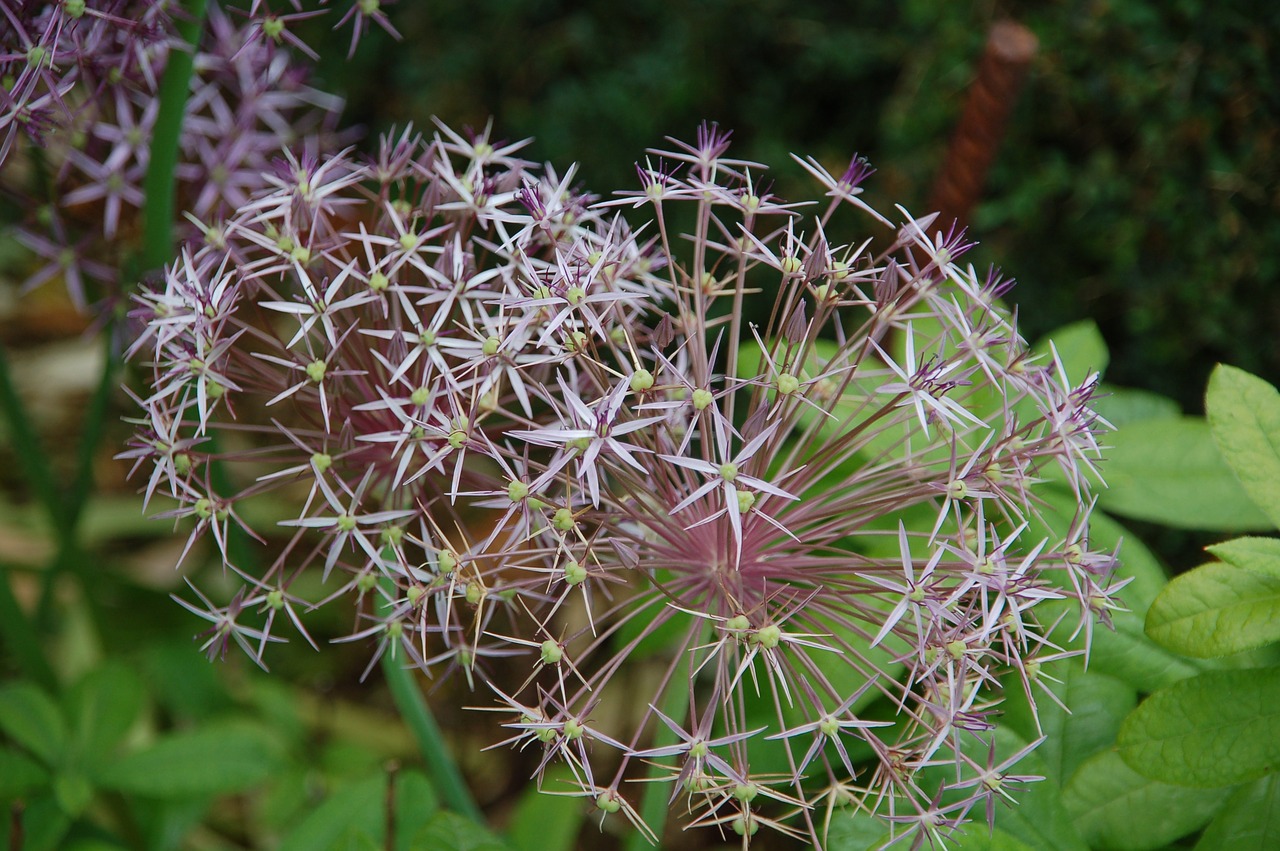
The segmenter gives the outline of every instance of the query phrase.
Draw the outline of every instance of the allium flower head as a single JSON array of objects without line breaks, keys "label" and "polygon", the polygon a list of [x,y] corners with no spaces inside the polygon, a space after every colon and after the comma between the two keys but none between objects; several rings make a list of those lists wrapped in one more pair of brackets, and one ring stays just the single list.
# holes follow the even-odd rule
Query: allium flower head
[{"label": "allium flower head", "polygon": [[[361,622],[350,637],[428,670],[459,671],[503,719],[507,744],[532,753],[538,779],[551,763],[566,763],[581,795],[639,825],[639,796],[654,772],[688,822],[749,838],[763,825],[821,844],[830,806],[852,800],[923,842],[991,804],[992,747],[992,716],[1007,687],[1034,694],[1042,662],[1065,654],[1045,600],[1075,601],[1083,625],[1108,606],[1113,555],[1089,551],[1088,520],[1101,422],[1088,407],[1096,378],[1073,385],[1057,362],[1034,360],[987,277],[958,264],[968,241],[897,210],[895,226],[860,198],[871,167],[858,158],[837,178],[810,159],[804,166],[820,182],[818,204],[788,203],[759,193],[764,166],[727,158],[729,135],[709,126],[640,169],[642,187],[603,201],[514,156],[520,146],[441,128],[435,136],[391,135],[367,161],[348,153],[290,164],[227,219],[225,246],[205,245],[176,261],[160,287],[137,297],[152,377],[131,459],[155,462],[145,490],[174,499],[248,586],[227,612],[202,615],[259,655],[279,629],[302,628],[295,579],[318,570],[339,597],[356,598]],[[234,562],[224,545],[243,504],[269,495],[295,506],[293,519],[256,533],[276,543],[264,568]],[[1037,485],[1064,478],[1078,496],[1076,521],[1061,540],[1046,532]],[[289,601],[288,616],[248,624],[249,601]],[[212,464],[223,465],[232,490],[214,492]],[[229,446],[214,456],[207,437]]]}]

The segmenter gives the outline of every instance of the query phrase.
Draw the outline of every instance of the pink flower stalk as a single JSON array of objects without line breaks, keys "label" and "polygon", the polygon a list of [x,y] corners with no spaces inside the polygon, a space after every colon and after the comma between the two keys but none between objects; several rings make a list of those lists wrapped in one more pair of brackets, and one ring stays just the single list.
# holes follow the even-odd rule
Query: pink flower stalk
[{"label": "pink flower stalk", "polygon": [[[1057,363],[1035,361],[997,297],[1000,281],[957,264],[968,243],[900,210],[894,227],[859,196],[871,168],[858,158],[839,178],[807,161],[825,196],[816,206],[756,195],[764,166],[726,157],[730,137],[712,124],[641,171],[643,189],[601,202],[484,133],[388,136],[367,162],[347,153],[288,164],[225,223],[225,241],[192,249],[137,303],[152,380],[131,459],[155,464],[144,489],[197,519],[191,541],[211,530],[222,560],[247,586],[223,615],[201,613],[255,655],[306,611],[294,583],[304,571],[321,571],[333,589],[323,601],[356,598],[361,624],[351,636],[425,669],[458,670],[494,700],[512,746],[538,752],[537,768],[567,763],[577,786],[549,791],[591,797],[602,814],[620,813],[643,830],[636,783],[655,771],[690,823],[749,836],[764,825],[821,845],[832,806],[853,801],[919,842],[936,839],[985,808],[1012,765],[989,759],[993,715],[1007,687],[1035,694],[1042,663],[1065,655],[1061,607],[1042,615],[1045,600],[1072,600],[1086,625],[1111,605],[1113,554],[1089,550],[1088,519],[1101,422],[1088,406],[1097,377],[1072,385]],[[233,560],[226,543],[248,502],[269,499],[297,506],[292,519],[255,533],[279,543],[263,566]],[[1072,530],[1056,538],[1035,491],[1048,478],[1065,479],[1079,497]],[[211,465],[221,464],[232,489],[214,493]]]}]

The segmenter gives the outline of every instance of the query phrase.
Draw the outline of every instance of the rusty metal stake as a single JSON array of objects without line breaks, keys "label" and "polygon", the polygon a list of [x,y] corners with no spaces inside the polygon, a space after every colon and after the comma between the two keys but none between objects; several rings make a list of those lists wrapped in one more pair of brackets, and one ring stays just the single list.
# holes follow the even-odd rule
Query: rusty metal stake
[{"label": "rusty metal stake", "polygon": [[1030,30],[1016,22],[1005,20],[992,25],[974,80],[969,89],[967,99],[931,193],[928,209],[941,212],[937,224],[944,227],[954,219],[962,227],[979,200],[985,180],[1005,133],[1009,117],[1038,46],[1038,40]]}]

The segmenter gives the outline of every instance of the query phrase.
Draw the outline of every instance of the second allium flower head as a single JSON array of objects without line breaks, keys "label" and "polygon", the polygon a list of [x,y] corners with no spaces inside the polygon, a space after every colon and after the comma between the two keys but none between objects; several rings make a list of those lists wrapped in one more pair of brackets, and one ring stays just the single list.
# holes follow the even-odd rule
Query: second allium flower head
[{"label": "second allium flower head", "polygon": [[[131,456],[147,469],[146,494],[172,498],[194,525],[190,542],[209,535],[245,586],[228,607],[186,605],[212,623],[206,646],[212,655],[236,641],[257,660],[287,620],[306,637],[298,576],[321,570],[334,598],[357,598],[363,622],[351,636],[427,669],[457,668],[500,713],[511,745],[539,752],[538,771],[565,762],[580,794],[642,826],[631,784],[659,763],[690,821],[750,837],[762,824],[821,843],[827,807],[857,800],[921,840],[942,834],[1008,791],[1010,762],[988,758],[992,711],[1008,688],[1036,695],[1041,665],[1110,608],[1112,555],[1090,551],[1087,526],[1099,421],[1088,405],[1095,378],[1073,385],[1059,362],[1032,359],[999,298],[1008,284],[956,264],[968,244],[902,212],[897,227],[862,202],[863,160],[837,177],[812,160],[801,163],[824,187],[815,206],[782,203],[757,189],[764,167],[728,157],[729,136],[711,125],[640,166],[641,187],[603,202],[516,156],[520,147],[441,128],[430,140],[408,132],[384,140],[377,157],[288,160],[232,218],[216,242],[187,250],[158,287],[139,296],[137,357],[153,367]],[[295,506],[265,569],[231,556],[229,528],[248,527],[241,507],[268,493]],[[1071,528],[1055,535],[1034,488],[1055,477],[1075,491]],[[873,226],[868,236],[844,237],[859,219]],[[645,691],[626,671],[646,665]]]}]

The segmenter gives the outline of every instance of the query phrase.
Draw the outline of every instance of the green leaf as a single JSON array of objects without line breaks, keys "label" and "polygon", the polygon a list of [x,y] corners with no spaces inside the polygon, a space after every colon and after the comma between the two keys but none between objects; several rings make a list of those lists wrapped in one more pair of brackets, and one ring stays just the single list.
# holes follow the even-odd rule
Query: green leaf
[{"label": "green leaf", "polygon": [[426,826],[416,834],[410,847],[412,851],[439,851],[444,848],[453,851],[511,851],[510,847],[489,830],[464,817],[448,811],[439,811],[431,819]]},{"label": "green leaf", "polygon": [[989,831],[984,823],[976,821],[966,827],[966,833],[953,835],[950,846],[960,851],[1036,851],[1035,847],[1030,845],[998,828]]},{"label": "green leaf", "polygon": [[1180,416],[1181,410],[1177,402],[1161,395],[1136,389],[1116,387],[1104,383],[1092,399],[1091,403],[1095,411],[1114,426],[1119,427],[1144,420],[1173,419]]},{"label": "green leaf", "polygon": [[[1127,609],[1143,618],[1152,602],[1168,583],[1168,577],[1160,562],[1139,537],[1105,514],[1096,511],[1091,514],[1089,528],[1091,547],[1102,550],[1118,550],[1120,563],[1115,573],[1115,581],[1130,580],[1119,593]],[[1058,491],[1054,496],[1062,495],[1064,500],[1052,502],[1064,521],[1063,533],[1069,526],[1076,510],[1075,495]]]},{"label": "green leaf", "polygon": [[145,750],[127,756],[102,770],[98,778],[99,785],[124,792],[165,799],[173,799],[240,791],[253,787],[272,773],[280,763],[279,750],[274,740],[259,728],[233,723],[211,724],[195,731],[167,736]]},{"label": "green leaf", "polygon": [[[1112,613],[1112,628],[1101,625],[1093,627],[1088,670],[1115,678],[1147,693],[1200,672],[1205,668],[1161,647],[1144,634],[1145,614],[1151,603],[1168,582],[1164,569],[1140,539],[1104,513],[1095,511],[1090,520],[1091,546],[1101,549],[1119,548],[1120,563],[1116,571],[1115,580],[1130,580],[1119,594],[1120,602],[1129,610]],[[1045,503],[1041,518],[1046,521],[1044,525],[1037,523],[1032,535],[1062,538],[1070,527],[1077,509],[1074,494],[1049,486],[1042,493]],[[1075,607],[1065,603],[1048,601],[1041,606],[1048,617],[1065,616],[1064,624],[1075,624]],[[1058,640],[1071,649],[1083,648],[1085,637],[1083,631],[1074,642],[1065,642],[1065,636]]]},{"label": "green leaf", "polygon": [[53,851],[64,847],[64,839],[71,825],[71,821],[50,795],[41,795],[29,801],[22,813],[22,822],[25,834],[25,841],[22,847],[23,851]]},{"label": "green leaf", "polygon": [[63,811],[73,818],[79,816],[92,800],[94,796],[94,787],[81,770],[68,770],[55,775],[52,786],[55,799]]},{"label": "green leaf", "polygon": [[1174,684],[1148,697],[1123,723],[1118,738],[1119,751],[1127,764],[1145,777],[1173,784],[1206,788],[1249,782],[1273,771],[1280,760],[1280,668],[1213,671]]},{"label": "green leaf", "polygon": [[1109,487],[1099,493],[1099,504],[1109,511],[1131,517],[1183,528],[1235,531],[1269,529],[1274,524],[1256,507],[1219,453],[1204,419],[1185,418],[1142,421],[1128,425],[1107,436],[1108,456],[1103,473]]},{"label": "green leaf", "polygon": [[[1168,583],[1168,578],[1161,564],[1139,538],[1105,513],[1094,511],[1090,517],[1090,547],[1101,551],[1119,550],[1119,562],[1115,575],[1116,581],[1127,580],[1120,597],[1128,610],[1144,616],[1149,605]],[[1080,507],[1075,494],[1063,486],[1049,485],[1041,490],[1040,496],[1044,504],[1029,533],[1034,538],[1065,539],[1075,521]],[[1070,580],[1064,576],[1055,576],[1061,587],[1070,588]]]},{"label": "green leaf", "polygon": [[[1069,814],[1062,805],[1060,786],[1053,778],[1056,770],[1044,759],[1045,742],[1020,758],[1008,774],[1044,778],[1036,781],[1022,782],[1010,777],[991,800],[995,828],[1038,851],[1086,851],[1087,847],[1074,829]],[[1019,735],[1011,724],[1001,724],[989,735],[993,742],[983,742],[987,737],[968,736],[962,739],[963,752],[973,765],[1004,762],[1026,748],[1028,741]],[[955,768],[939,764],[925,768],[915,779],[921,789],[936,789],[941,784],[953,784],[956,779]],[[970,833],[986,835],[985,802],[979,801],[970,814],[976,820]],[[945,806],[965,800],[968,793],[962,789],[954,789],[943,793],[940,803]],[[1004,806],[1006,794],[1018,802],[1013,806]],[[1061,756],[1049,753],[1051,760]],[[967,841],[978,842],[976,835]]]},{"label": "green leaf", "polygon": [[300,763],[291,764],[271,776],[269,783],[260,793],[255,795],[255,819],[262,828],[274,834],[281,834],[300,819],[301,815],[314,809],[316,802],[314,785],[316,770],[313,766]]},{"label": "green leaf", "polygon": [[414,837],[428,822],[439,809],[439,799],[430,781],[423,772],[413,770],[398,772],[395,784],[396,808],[395,822],[396,828],[396,851],[410,851]]},{"label": "green leaf", "polygon": [[1045,668],[1044,673],[1062,682],[1044,682],[1071,711],[1067,711],[1046,695],[1037,693],[1039,727],[1021,687],[1012,686],[1005,704],[1004,725],[1028,741],[1038,738],[1041,730],[1047,738],[1034,753],[1044,764],[1046,776],[1059,785],[1064,784],[1082,762],[1097,752],[1112,745],[1123,720],[1138,702],[1135,690],[1131,685],[1084,669],[1078,660],[1074,659]]},{"label": "green leaf", "polygon": [[0,799],[15,798],[48,783],[49,773],[47,769],[23,753],[13,748],[3,747],[0,751]]},{"label": "green leaf", "polygon": [[1175,578],[1153,604],[1146,618],[1146,633],[1165,648],[1196,658],[1215,658],[1259,647],[1280,639],[1280,579],[1257,574],[1229,564],[1214,563],[1203,565]]},{"label": "green leaf", "polygon": [[1195,847],[1195,851],[1240,851],[1244,849],[1269,849],[1280,848],[1280,776],[1272,774],[1237,790],[1205,830]]},{"label": "green leaf", "polygon": [[640,661],[658,655],[666,655],[688,629],[680,620],[673,618],[664,619],[655,626],[654,618],[645,616],[630,617],[620,625],[617,631],[619,645],[631,648],[628,656]]},{"label": "green leaf", "polygon": [[1100,375],[1105,372],[1109,362],[1109,353],[1105,342],[1094,320],[1082,320],[1059,328],[1049,333],[1032,348],[1036,354],[1050,355],[1050,340],[1066,371],[1070,381],[1078,384],[1095,372]]},{"label": "green leaf", "polygon": [[147,682],[156,701],[173,715],[183,719],[208,719],[232,710],[234,704],[218,674],[219,667],[209,664],[202,654],[191,652],[190,641],[152,644],[145,652],[144,667]]},{"label": "green leaf", "polygon": [[1219,364],[1211,374],[1206,395],[1206,410],[1213,437],[1223,457],[1238,477],[1245,491],[1257,506],[1270,517],[1273,526],[1280,526],[1280,393],[1269,383],[1240,369]]},{"label": "green leaf", "polygon": [[[518,801],[507,832],[512,845],[520,851],[567,851],[576,847],[576,840],[586,813],[582,798],[542,794],[531,784]],[[572,775],[567,767],[559,766],[556,771],[549,770],[543,785],[552,790],[572,780]]]},{"label": "green leaf", "polygon": [[278,851],[326,851],[347,838],[354,832],[379,833],[379,838],[385,830],[385,798],[388,784],[385,775],[376,775],[363,780],[349,784],[336,791],[298,823],[282,840]]},{"label": "green leaf", "polygon": [[54,765],[60,760],[66,747],[68,735],[63,715],[56,703],[41,689],[31,683],[20,682],[0,688],[0,729],[18,744],[49,765]]},{"label": "green leaf", "polygon": [[107,663],[86,675],[72,690],[68,699],[69,716],[75,742],[84,754],[91,759],[108,757],[112,749],[123,739],[141,710],[144,694],[141,682],[137,675],[120,663]]},{"label": "green leaf", "polygon": [[864,811],[856,811],[849,809],[838,809],[832,813],[823,846],[828,851],[871,851],[880,847],[889,834],[886,823]]},{"label": "green leaf", "polygon": [[[1008,783],[1005,788],[1018,802],[1015,806],[1007,807],[997,804],[995,809],[997,829],[1039,851],[1087,851],[1087,847],[1074,828],[1069,814],[1062,805],[1060,785],[1050,779],[1017,786]],[[1011,731],[999,725],[994,732],[997,760],[1010,756],[1026,744]],[[1035,775],[1048,777],[1051,770],[1038,749],[1022,758],[1013,770],[1015,774]],[[980,824],[973,830],[985,832]]]},{"label": "green leaf", "polygon": [[1264,576],[1280,579],[1280,539],[1256,537],[1245,537],[1231,540],[1207,547],[1208,551],[1220,559],[1242,569]]},{"label": "green leaf", "polygon": [[183,847],[183,843],[201,830],[201,824],[209,814],[210,802],[207,797],[169,800],[131,796],[129,800],[129,811],[138,828],[141,841],[136,844],[147,851],[166,851]]},{"label": "green leaf", "polygon": [[1194,676],[1207,669],[1203,663],[1196,663],[1160,646],[1146,635],[1143,619],[1133,612],[1115,612],[1112,616],[1112,628],[1100,625],[1094,627],[1093,639],[1089,661],[1089,671],[1103,674],[1130,685],[1142,693],[1150,693],[1180,680]]},{"label": "green leaf", "polygon": [[1148,779],[1130,769],[1116,752],[1108,750],[1093,756],[1080,767],[1063,790],[1063,803],[1074,818],[1076,827],[1090,847],[1139,851],[1159,848],[1198,829],[1210,820],[1229,793],[1228,789],[1203,790],[1171,785]]}]

